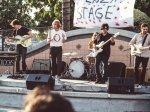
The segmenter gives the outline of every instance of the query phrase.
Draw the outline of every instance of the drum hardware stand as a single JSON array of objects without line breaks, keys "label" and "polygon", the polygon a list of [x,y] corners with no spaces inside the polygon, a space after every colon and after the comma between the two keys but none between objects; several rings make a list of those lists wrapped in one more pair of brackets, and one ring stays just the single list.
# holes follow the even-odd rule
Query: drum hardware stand
[{"label": "drum hardware stand", "polygon": [[96,79],[95,68],[95,63],[89,63],[90,67],[88,77],[88,79],[92,80],[90,79],[95,80]]},{"label": "drum hardware stand", "polygon": [[65,70],[62,74],[67,75],[65,74],[70,74],[69,71],[70,70],[72,69],[69,69],[68,62],[68,57],[66,55],[66,63],[67,61],[66,65]]}]

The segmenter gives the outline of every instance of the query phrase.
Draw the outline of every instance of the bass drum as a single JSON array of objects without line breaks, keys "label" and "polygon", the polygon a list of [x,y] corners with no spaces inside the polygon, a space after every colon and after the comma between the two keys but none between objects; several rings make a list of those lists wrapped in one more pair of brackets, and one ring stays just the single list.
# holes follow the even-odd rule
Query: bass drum
[{"label": "bass drum", "polygon": [[71,76],[75,78],[79,78],[86,72],[87,73],[89,69],[89,65],[86,61],[82,60],[83,61],[79,60],[75,60],[71,62],[69,66],[69,72]]}]

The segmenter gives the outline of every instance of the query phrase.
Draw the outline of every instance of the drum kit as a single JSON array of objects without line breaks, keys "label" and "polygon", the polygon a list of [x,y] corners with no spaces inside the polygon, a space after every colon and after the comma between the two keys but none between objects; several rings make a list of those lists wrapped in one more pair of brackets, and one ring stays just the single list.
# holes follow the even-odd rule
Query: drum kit
[{"label": "drum kit", "polygon": [[[66,56],[66,61],[67,65],[66,63],[66,68],[64,72],[63,71],[64,76],[65,74],[69,74],[73,77],[71,78],[79,78],[83,77],[87,79],[91,78],[91,77],[95,78],[96,74],[95,76],[95,65],[94,67],[95,63],[95,58],[91,57],[87,58],[87,60],[83,60],[83,58],[81,55],[80,57],[78,56],[79,57],[75,56],[75,55],[79,54],[75,52],[69,52],[67,53],[63,53],[63,56]],[[68,58],[70,62],[68,64]]]}]

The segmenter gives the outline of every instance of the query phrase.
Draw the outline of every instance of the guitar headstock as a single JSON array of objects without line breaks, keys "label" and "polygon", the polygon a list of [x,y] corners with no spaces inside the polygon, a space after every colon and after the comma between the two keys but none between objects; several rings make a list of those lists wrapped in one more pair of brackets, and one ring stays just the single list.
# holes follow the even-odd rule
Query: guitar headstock
[{"label": "guitar headstock", "polygon": [[118,32],[116,33],[115,33],[113,37],[117,37],[120,33]]}]

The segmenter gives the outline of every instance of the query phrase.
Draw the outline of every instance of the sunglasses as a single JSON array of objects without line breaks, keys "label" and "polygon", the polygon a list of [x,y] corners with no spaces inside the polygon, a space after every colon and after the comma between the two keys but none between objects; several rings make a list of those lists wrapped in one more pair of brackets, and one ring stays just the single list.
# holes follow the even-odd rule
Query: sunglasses
[{"label": "sunglasses", "polygon": [[107,30],[109,28],[102,28],[102,30],[106,29]]}]

